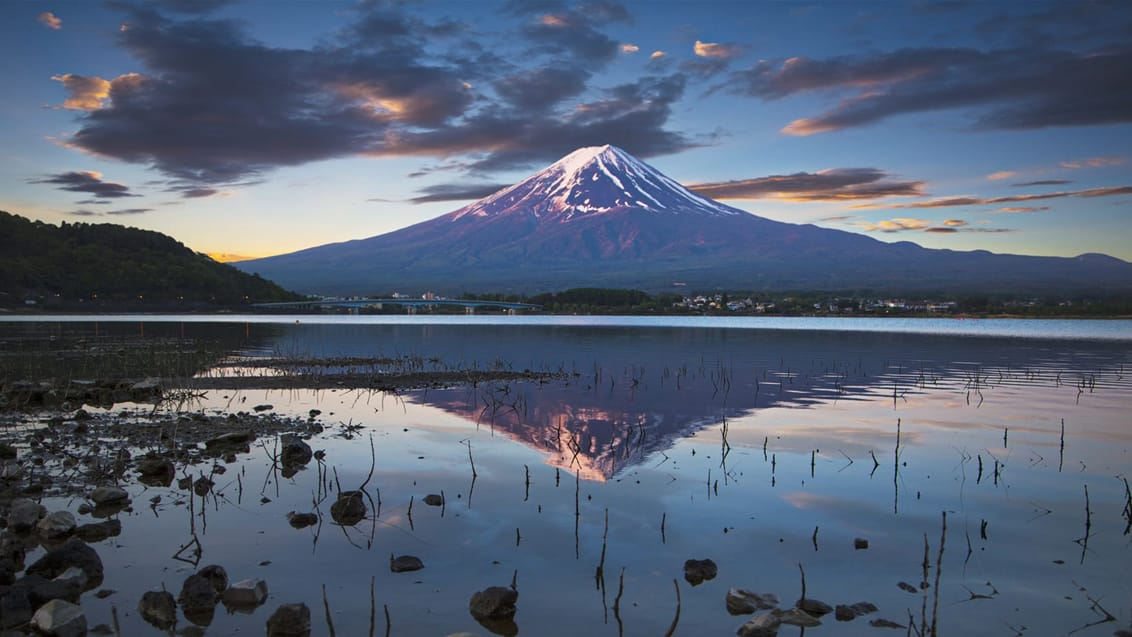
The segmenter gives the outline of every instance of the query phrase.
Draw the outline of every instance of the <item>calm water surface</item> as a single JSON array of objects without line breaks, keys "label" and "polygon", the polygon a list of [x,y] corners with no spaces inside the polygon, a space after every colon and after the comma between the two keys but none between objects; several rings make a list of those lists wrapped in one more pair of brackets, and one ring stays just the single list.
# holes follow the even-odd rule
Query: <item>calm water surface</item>
[{"label": "calm water surface", "polygon": [[[204,563],[222,563],[233,579],[266,578],[272,594],[254,615],[216,615],[207,634],[257,633],[278,604],[302,601],[312,607],[316,634],[328,634],[321,599],[325,588],[337,634],[368,634],[372,577],[379,635],[384,633],[383,605],[389,608],[393,635],[491,634],[468,615],[467,602],[474,590],[516,582],[520,595],[515,626],[492,629],[528,635],[660,635],[673,621],[678,580],[682,604],[676,635],[731,634],[747,618],[727,615],[723,597],[730,586],[779,595],[786,608],[801,594],[800,564],[809,596],[835,605],[871,601],[879,611],[846,623],[827,616],[811,635],[906,634],[867,623],[878,617],[904,624],[937,621],[939,635],[1109,635],[1132,626],[1132,554],[1126,491],[1132,460],[1132,321],[1063,321],[542,317],[125,317],[52,318],[0,324],[5,335],[30,330],[88,334],[224,335],[235,359],[275,356],[396,356],[429,369],[507,368],[565,372],[564,381],[501,384],[389,394],[354,391],[213,391],[192,408],[209,412],[271,404],[276,412],[301,415],[318,408],[327,431],[310,441],[346,490],[367,479],[372,439],[377,463],[368,488],[381,502],[381,513],[351,528],[291,529],[285,513],[312,510],[323,493],[316,465],[288,479],[277,475],[260,447],[217,479],[220,496],[194,512]],[[161,494],[163,504],[123,515],[123,534],[98,549],[107,565],[106,587],[119,591],[105,600],[83,599],[92,623],[109,620],[109,606],[117,605],[125,634],[155,633],[133,611],[144,589],[177,589],[193,567],[171,557],[190,537],[190,512],[175,489],[135,487],[135,504]],[[719,566],[719,577],[694,587],[683,580],[683,561],[711,557]],[[390,574],[389,554],[417,554],[427,567],[416,573]],[[444,492],[445,508],[424,506],[424,495]],[[203,374],[233,373],[222,365]],[[604,553],[604,577],[594,577]]]}]

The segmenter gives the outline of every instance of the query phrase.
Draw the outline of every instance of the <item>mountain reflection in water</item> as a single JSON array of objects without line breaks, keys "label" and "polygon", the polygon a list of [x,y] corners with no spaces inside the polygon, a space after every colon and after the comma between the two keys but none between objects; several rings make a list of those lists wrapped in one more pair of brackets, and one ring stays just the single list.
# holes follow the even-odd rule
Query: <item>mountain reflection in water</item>
[{"label": "mountain reflection in water", "polygon": [[915,393],[948,392],[975,407],[1013,386],[1042,387],[1070,395],[1132,385],[1123,367],[1132,360],[1127,344],[862,332],[811,332],[663,327],[480,325],[294,325],[264,345],[264,351],[306,357],[357,356],[411,356],[431,361],[433,369],[503,369],[566,372],[569,380],[540,383],[488,383],[477,386],[412,392],[410,400],[432,406],[500,432],[547,455],[547,463],[592,480],[606,480],[706,427],[771,408],[803,408],[842,401],[892,399],[894,409]]}]

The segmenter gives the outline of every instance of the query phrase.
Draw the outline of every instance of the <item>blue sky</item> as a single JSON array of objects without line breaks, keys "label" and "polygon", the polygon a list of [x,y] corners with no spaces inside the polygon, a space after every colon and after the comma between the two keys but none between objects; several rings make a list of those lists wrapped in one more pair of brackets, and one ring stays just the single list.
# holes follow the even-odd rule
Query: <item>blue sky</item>
[{"label": "blue sky", "polygon": [[1064,256],[1098,251],[1132,261],[1132,5],[1127,2],[639,2],[530,0],[521,2],[350,2],[179,0],[98,3],[86,1],[0,3],[0,49],[6,88],[0,97],[0,209],[47,222],[114,222],[168,233],[195,250],[229,258],[263,256],[384,233],[443,214],[536,171],[579,146],[616,144],[689,187],[760,216],[863,233],[887,241],[909,240],[929,247]]}]

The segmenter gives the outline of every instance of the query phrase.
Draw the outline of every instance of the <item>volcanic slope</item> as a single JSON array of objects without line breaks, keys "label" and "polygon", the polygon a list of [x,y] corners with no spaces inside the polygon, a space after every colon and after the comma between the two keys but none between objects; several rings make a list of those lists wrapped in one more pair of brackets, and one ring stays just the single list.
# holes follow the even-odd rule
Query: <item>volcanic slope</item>
[{"label": "volcanic slope", "polygon": [[621,287],[660,291],[682,283],[687,289],[778,290],[883,290],[893,292],[1132,292],[1132,264],[1095,253],[1072,258],[1024,256],[928,249],[910,242],[887,243],[856,233],[769,220],[698,195],[617,147],[583,147],[520,182],[446,215],[382,235],[232,264],[301,292],[328,294],[374,294],[395,291],[431,291],[452,295],[464,292],[541,292],[576,287]]}]

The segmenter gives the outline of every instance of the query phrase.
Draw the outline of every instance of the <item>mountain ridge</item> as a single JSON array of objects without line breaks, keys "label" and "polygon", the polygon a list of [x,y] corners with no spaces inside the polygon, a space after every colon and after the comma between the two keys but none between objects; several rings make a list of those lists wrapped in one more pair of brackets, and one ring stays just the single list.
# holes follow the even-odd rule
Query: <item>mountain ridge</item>
[{"label": "mountain ridge", "polygon": [[447,214],[382,235],[314,247],[284,255],[234,263],[235,267],[259,274],[305,293],[364,294],[395,290],[431,291],[448,294],[473,291],[538,292],[582,286],[629,287],[658,291],[679,285],[697,289],[766,290],[815,289],[832,290],[868,288],[894,291],[1041,292],[1059,290],[1132,293],[1132,264],[1107,255],[1086,254],[1075,257],[1044,257],[932,249],[907,241],[887,243],[864,235],[812,225],[773,221],[698,195],[617,147],[606,146],[581,148],[515,184]]}]

